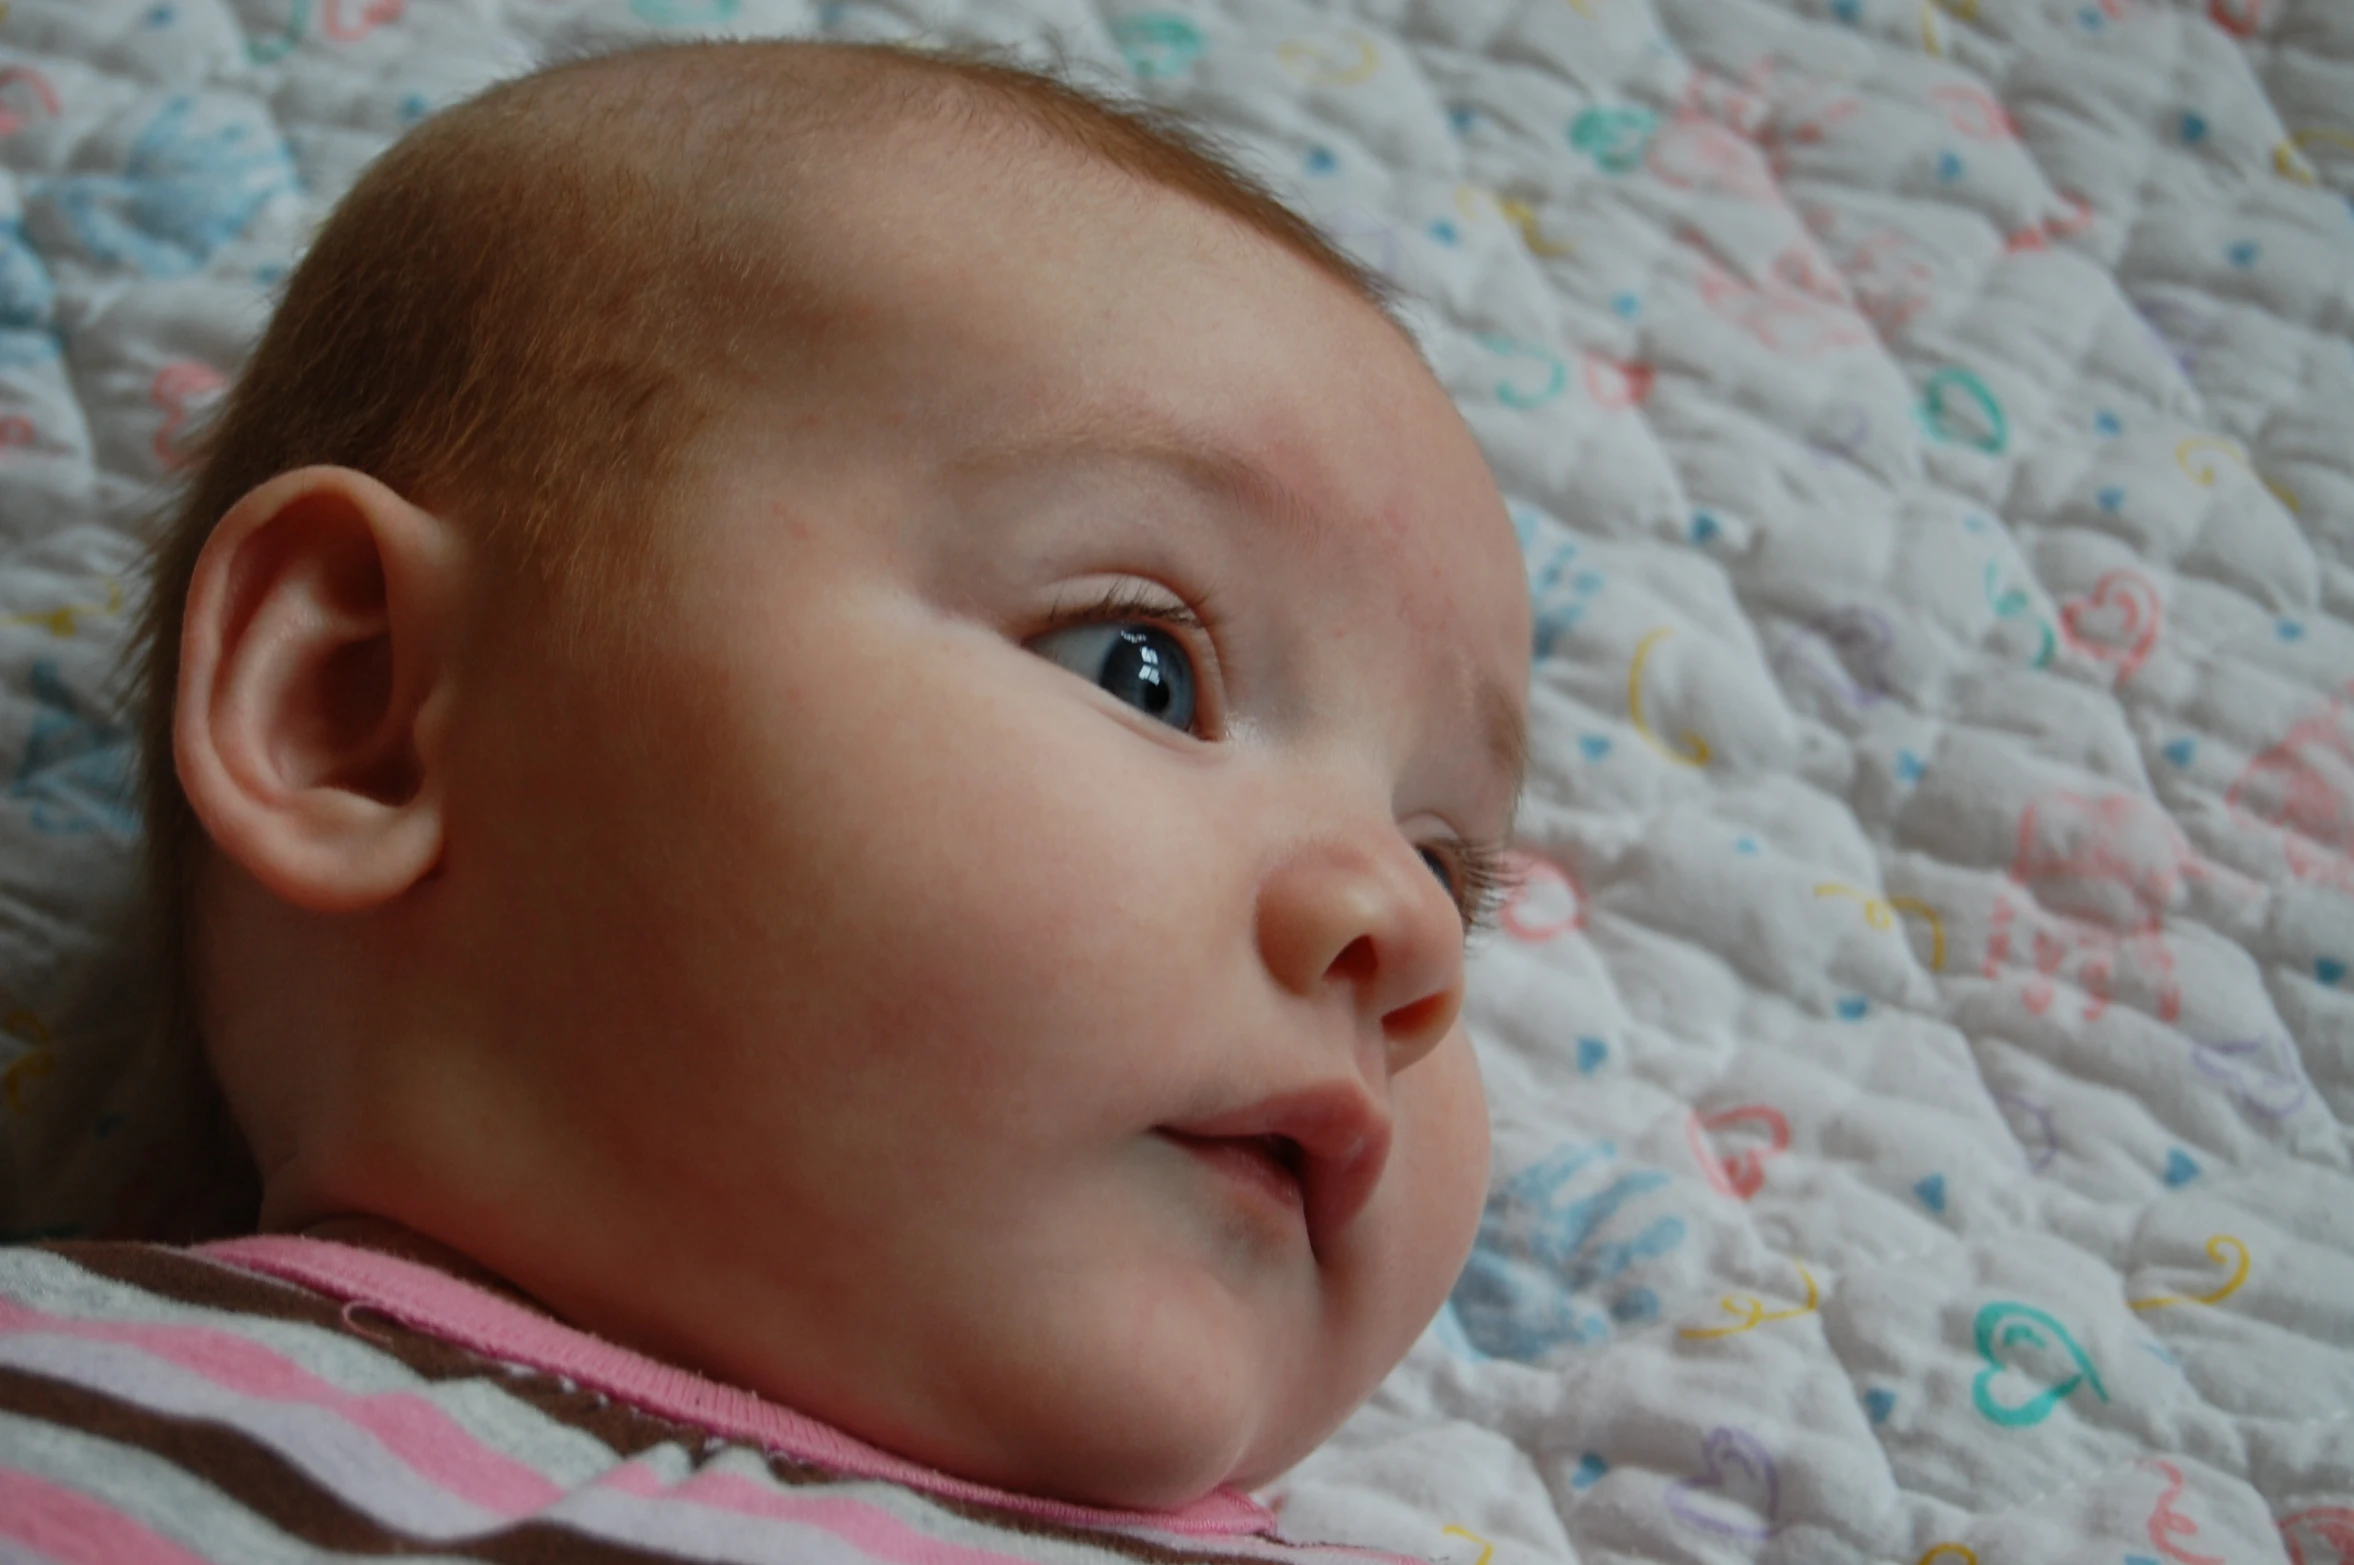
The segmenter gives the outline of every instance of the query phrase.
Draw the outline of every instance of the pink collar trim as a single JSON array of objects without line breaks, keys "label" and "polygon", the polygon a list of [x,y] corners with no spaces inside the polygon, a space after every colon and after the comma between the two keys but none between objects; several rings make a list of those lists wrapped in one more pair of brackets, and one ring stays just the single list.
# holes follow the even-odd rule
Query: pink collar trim
[{"label": "pink collar trim", "polygon": [[893,1482],[923,1492],[1043,1520],[1102,1527],[1147,1526],[1194,1537],[1272,1535],[1277,1518],[1239,1490],[1221,1488],[1177,1510],[1148,1513],[1107,1509],[1005,1492],[910,1462],[802,1414],[588,1335],[422,1264],[336,1242],[285,1235],[261,1235],[199,1246],[195,1253],[217,1262],[287,1281],[340,1300],[367,1306],[413,1327],[497,1359],[559,1375],[649,1411],[813,1464],[835,1474]]}]

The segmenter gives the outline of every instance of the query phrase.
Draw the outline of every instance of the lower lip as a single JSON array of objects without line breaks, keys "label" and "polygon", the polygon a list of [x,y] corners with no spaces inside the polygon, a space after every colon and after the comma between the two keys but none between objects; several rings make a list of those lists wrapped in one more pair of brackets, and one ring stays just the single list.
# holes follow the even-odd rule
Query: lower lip
[{"label": "lower lip", "polygon": [[1166,1138],[1263,1199],[1279,1204],[1290,1214],[1304,1214],[1304,1198],[1297,1178],[1269,1155],[1240,1140],[1191,1137],[1164,1131]]}]

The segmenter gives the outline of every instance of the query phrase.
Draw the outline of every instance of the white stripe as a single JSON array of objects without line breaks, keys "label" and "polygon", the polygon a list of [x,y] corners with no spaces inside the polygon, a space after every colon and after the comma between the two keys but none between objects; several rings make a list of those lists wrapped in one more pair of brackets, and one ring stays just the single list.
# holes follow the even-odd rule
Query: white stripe
[{"label": "white stripe", "polygon": [[[696,1499],[683,1461],[668,1447],[658,1460],[631,1464],[655,1469],[666,1488],[681,1487],[678,1495],[642,1496],[599,1485],[570,1495],[545,1514],[545,1519],[614,1544],[740,1565],[872,1565],[877,1558],[823,1527],[749,1515]],[[903,1486],[870,1480],[846,1480],[824,1485],[793,1485],[777,1479],[757,1452],[737,1446],[697,1470],[750,1481],[775,1495],[849,1500],[869,1507],[905,1524],[911,1533],[942,1546],[987,1551],[1040,1565],[1138,1565],[1134,1558],[1097,1544],[1018,1531],[1018,1517],[999,1523],[953,1514]],[[1221,1552],[1239,1540],[1200,1540],[1157,1533],[1135,1533],[1181,1551]],[[1296,1556],[1260,1541],[1248,1541],[1235,1548],[1236,1559],[1291,1562]]]},{"label": "white stripe", "polygon": [[[588,1433],[550,1417],[507,1391],[496,1378],[500,1368],[485,1361],[482,1380],[426,1381],[392,1354],[339,1330],[190,1305],[89,1273],[56,1255],[38,1251],[0,1251],[0,1294],[50,1314],[110,1324],[189,1326],[226,1331],[280,1354],[334,1387],[360,1396],[406,1391],[429,1397],[477,1440],[530,1468],[560,1489],[571,1490],[591,1482],[620,1456]],[[233,1278],[300,1297],[317,1298],[272,1279],[236,1273]]]},{"label": "white stripe", "polygon": [[33,1551],[29,1547],[0,1538],[0,1565],[62,1565],[49,1555]]},{"label": "white stripe", "polygon": [[[517,1458],[565,1492],[552,1506],[529,1516],[497,1516],[419,1475],[367,1430],[332,1410],[245,1396],[134,1347],[44,1332],[0,1338],[0,1363],[12,1363],[161,1413],[209,1419],[240,1431],[307,1473],[339,1500],[394,1530],[450,1543],[535,1518],[629,1547],[729,1562],[867,1562],[872,1558],[825,1529],[747,1516],[692,1499],[634,1497],[597,1484],[621,1459],[595,1439],[554,1421],[487,1380],[427,1383],[388,1354],[328,1330],[187,1305],[102,1279],[40,1252],[15,1252],[36,1266],[15,1269],[0,1255],[0,1292],[50,1312],[121,1324],[191,1326],[227,1332],[286,1357],[338,1389],[358,1395],[406,1392],[432,1401],[487,1449]],[[939,1542],[1071,1565],[1111,1558],[1101,1547],[1022,1534],[948,1513],[898,1486],[859,1481],[818,1486],[784,1485],[755,1449],[735,1444],[705,1465],[780,1494],[833,1493],[871,1503]],[[1261,1540],[1182,1538],[1146,1528],[1132,1536],[1178,1549],[1247,1560],[1335,1558],[1320,1549],[1294,1552]],[[666,1488],[688,1482],[694,1466],[682,1448],[667,1442],[640,1454],[630,1465],[654,1470]]]},{"label": "white stripe", "polygon": [[[229,1565],[361,1565],[383,1558],[321,1550],[290,1535],[209,1484],[142,1449],[119,1444],[85,1433],[0,1411],[0,1464],[86,1494],[205,1558]],[[403,1555],[417,1565],[480,1565],[457,1554]]]},{"label": "white stripe", "polygon": [[0,1336],[0,1363],[100,1393],[148,1411],[224,1424],[267,1447],[350,1506],[389,1527],[423,1538],[454,1539],[508,1520],[427,1481],[369,1433],[331,1410],[241,1395],[169,1361],[126,1345],[95,1342],[52,1333],[32,1332]]},{"label": "white stripe", "polygon": [[875,1565],[875,1559],[829,1530],[779,1520],[758,1518],[673,1500],[651,1500],[598,1488],[569,1495],[547,1518],[588,1536],[645,1549],[728,1565]]}]

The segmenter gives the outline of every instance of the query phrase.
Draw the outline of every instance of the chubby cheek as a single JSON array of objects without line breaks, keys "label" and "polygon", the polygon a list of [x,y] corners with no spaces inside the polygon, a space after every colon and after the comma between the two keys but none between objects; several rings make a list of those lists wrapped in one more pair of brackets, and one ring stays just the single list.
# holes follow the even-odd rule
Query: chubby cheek
[{"label": "chubby cheek", "polygon": [[1392,1358],[1402,1355],[1448,1296],[1476,1237],[1488,1177],[1489,1129],[1484,1092],[1470,1042],[1459,1023],[1435,1051],[1393,1083],[1396,1137],[1391,1164],[1384,1175],[1385,1195],[1395,1202],[1381,1243],[1379,1288]]},{"label": "chubby cheek", "polygon": [[1074,680],[1028,653],[961,634],[860,623],[740,673],[701,776],[708,796],[678,814],[710,893],[698,915],[706,994],[724,999],[711,1023],[730,1032],[790,1038],[798,1072],[824,1076],[836,1125],[875,1128],[935,1116],[908,1156],[951,1158],[970,1143],[953,1132],[968,1125],[1018,1162],[1025,1138],[1093,1134],[1147,1108],[1155,1092],[1153,1027],[1178,1028],[1199,1005],[1219,917],[1220,886],[1205,804],[1168,751],[1090,704]]},{"label": "chubby cheek", "polygon": [[1361,1216],[1349,1250],[1328,1267],[1323,1315],[1306,1339],[1290,1344],[1280,1360],[1296,1369],[1285,1405],[1272,1409],[1235,1480],[1247,1484],[1264,1483],[1303,1458],[1352,1412],[1406,1353],[1444,1303],[1475,1240],[1488,1178],[1489,1129],[1484,1094],[1470,1043],[1459,1025],[1435,1051],[1392,1084],[1395,1124],[1392,1156],[1374,1201]]}]

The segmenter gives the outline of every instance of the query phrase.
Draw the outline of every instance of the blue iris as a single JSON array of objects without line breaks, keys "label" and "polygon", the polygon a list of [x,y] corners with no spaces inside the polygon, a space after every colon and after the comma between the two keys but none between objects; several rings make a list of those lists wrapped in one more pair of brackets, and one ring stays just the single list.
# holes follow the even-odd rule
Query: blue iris
[{"label": "blue iris", "polygon": [[1104,689],[1173,727],[1190,730],[1195,706],[1194,673],[1182,646],[1166,631],[1144,626],[1119,626],[1096,677]]},{"label": "blue iris", "polygon": [[1148,623],[1120,622],[1075,627],[1046,636],[1031,644],[1053,660],[1149,716],[1178,729],[1191,732],[1198,703],[1194,665],[1181,640],[1166,629]]}]

